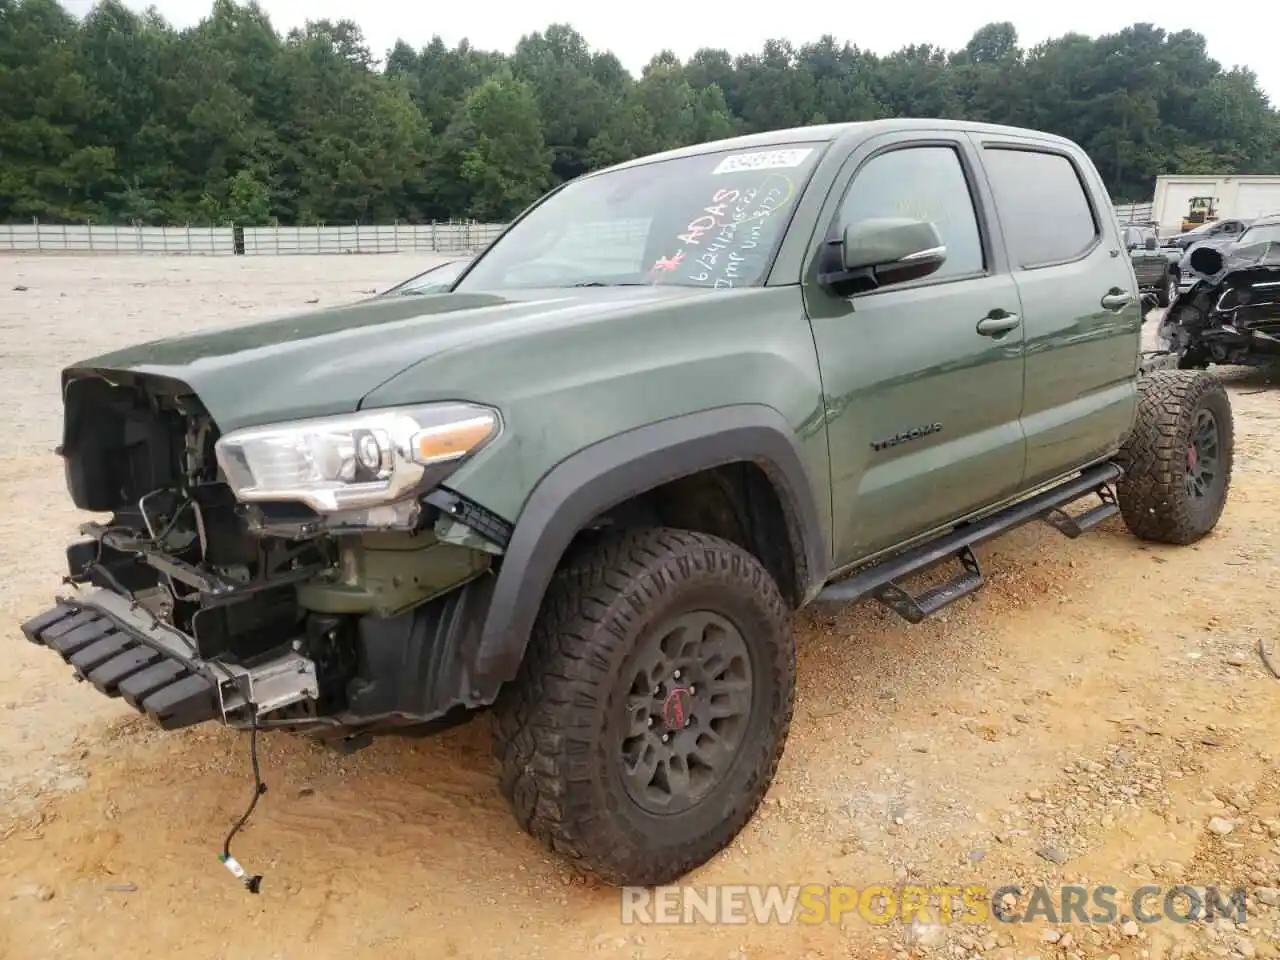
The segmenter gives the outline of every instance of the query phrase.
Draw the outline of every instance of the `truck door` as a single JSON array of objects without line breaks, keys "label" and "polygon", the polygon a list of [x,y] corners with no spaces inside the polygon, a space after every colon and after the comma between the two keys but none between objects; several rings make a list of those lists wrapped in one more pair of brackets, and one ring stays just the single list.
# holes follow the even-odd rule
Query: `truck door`
[{"label": "truck door", "polygon": [[991,190],[1021,300],[1026,341],[1026,400],[1021,419],[1027,442],[1027,485],[1050,480],[1108,455],[1117,448],[1132,423],[1136,406],[1136,378],[1143,314],[1134,275],[1114,218],[1109,215],[1104,184],[1086,156],[1057,142],[1010,135],[973,134]]},{"label": "truck door", "polygon": [[1124,232],[1125,243],[1140,289],[1155,289],[1162,283],[1167,272],[1168,259],[1157,248],[1147,249],[1147,237],[1154,239],[1154,233],[1138,227],[1127,227]]},{"label": "truck door", "polygon": [[[1026,454],[1019,420],[1023,399],[1023,335],[1017,289],[991,239],[986,188],[975,174],[977,153],[961,132],[885,134],[855,149],[845,163],[822,210],[803,283],[822,375],[831,464],[834,551],[837,564],[849,563],[1014,493],[1022,478]],[[847,225],[882,216],[933,221],[946,244],[945,263],[926,278],[840,298],[817,282],[823,250]]]}]

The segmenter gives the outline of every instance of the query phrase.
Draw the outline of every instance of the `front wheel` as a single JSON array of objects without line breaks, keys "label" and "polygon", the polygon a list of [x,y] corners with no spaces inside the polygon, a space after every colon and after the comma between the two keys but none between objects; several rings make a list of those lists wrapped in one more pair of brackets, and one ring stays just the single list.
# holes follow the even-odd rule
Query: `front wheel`
[{"label": "front wheel", "polygon": [[1147,541],[1184,545],[1199,540],[1215,528],[1225,507],[1233,469],[1234,427],[1230,399],[1218,378],[1207,372],[1192,370],[1165,370],[1140,378],[1137,419],[1117,458],[1125,473],[1117,485],[1117,498],[1124,521],[1132,533]]},{"label": "front wheel", "polygon": [[753,555],[720,538],[669,528],[648,528],[606,538],[569,560],[550,588],[519,674],[496,705],[495,754],[501,765],[501,787],[521,825],[547,848],[568,856],[606,880],[622,885],[660,885],[676,880],[726,847],[752,817],[773,779],[791,723],[795,681],[795,654],[786,604],[770,576]]}]

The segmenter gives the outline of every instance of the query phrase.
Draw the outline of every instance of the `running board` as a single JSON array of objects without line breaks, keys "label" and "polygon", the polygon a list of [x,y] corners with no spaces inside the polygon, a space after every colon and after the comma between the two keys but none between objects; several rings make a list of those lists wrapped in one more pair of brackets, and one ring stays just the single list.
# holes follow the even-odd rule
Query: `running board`
[{"label": "running board", "polygon": [[1119,513],[1119,507],[1114,493],[1109,486],[1103,486],[1094,491],[1102,502],[1079,515],[1068,514],[1060,507],[1053,508],[1046,512],[1042,519],[1068,538],[1074,539],[1108,519]]},{"label": "running board", "polygon": [[[982,587],[985,582],[972,548],[1033,520],[1043,520],[1072,539],[1119,512],[1110,485],[1120,478],[1123,470],[1111,461],[1086,470],[1074,478],[974,522],[956,527],[949,533],[826,586],[815,599],[815,603],[850,603],[873,597],[913,625]],[[933,567],[951,557],[959,561],[963,569],[959,575],[916,596],[901,587],[897,581]],[[1078,516],[1067,515],[1062,508],[1095,493],[1103,502]]]},{"label": "running board", "polygon": [[957,577],[929,588],[918,595],[913,595],[892,581],[881,586],[872,594],[874,598],[909,622],[915,624],[962,598],[974,593],[985,584],[977,559],[969,546],[964,546],[955,554],[964,569]]}]

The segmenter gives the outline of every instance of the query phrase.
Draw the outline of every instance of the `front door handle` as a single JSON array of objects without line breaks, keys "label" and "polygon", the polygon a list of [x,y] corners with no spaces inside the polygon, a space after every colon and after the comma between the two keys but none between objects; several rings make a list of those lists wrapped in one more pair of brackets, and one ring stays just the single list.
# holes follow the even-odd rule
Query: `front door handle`
[{"label": "front door handle", "polygon": [[1118,311],[1132,302],[1133,298],[1131,293],[1122,291],[1113,291],[1108,293],[1101,298],[1101,305],[1108,310]]},{"label": "front door handle", "polygon": [[995,310],[977,322],[976,330],[978,334],[990,337],[998,337],[1018,327],[1020,323],[1020,316],[1001,310]]}]

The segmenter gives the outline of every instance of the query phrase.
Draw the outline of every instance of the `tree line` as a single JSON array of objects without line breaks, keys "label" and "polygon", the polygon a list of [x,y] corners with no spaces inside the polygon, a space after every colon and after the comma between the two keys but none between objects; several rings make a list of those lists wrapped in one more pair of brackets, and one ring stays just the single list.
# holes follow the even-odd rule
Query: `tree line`
[{"label": "tree line", "polygon": [[154,11],[136,15],[116,0],[103,0],[81,21],[53,0],[0,0],[0,221],[288,224],[506,220],[550,187],[587,171],[652,152],[741,133],[818,123],[909,116],[961,118],[1034,127],[1073,138],[1091,154],[1117,203],[1150,199],[1158,173],[1280,173],[1280,119],[1248,68],[1227,69],[1209,57],[1203,36],[1193,31],[1167,32],[1146,22],[1097,38],[1072,33],[1024,50],[1011,23],[988,23],[959,51],[915,44],[883,57],[827,36],[799,47],[773,39],[751,55],[704,48],[685,61],[663,50],[635,78],[607,51],[595,50],[572,27],[559,23],[524,37],[510,54],[433,41],[418,50],[401,41],[380,60],[353,21],[313,21],[282,36],[256,3],[214,0],[210,14],[195,27],[177,31]]}]

